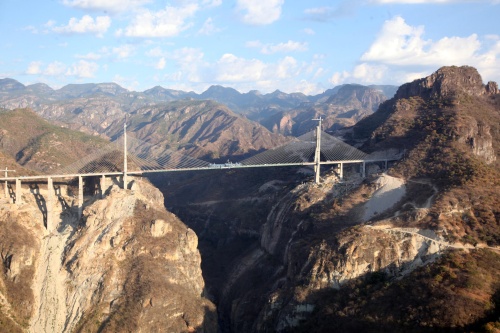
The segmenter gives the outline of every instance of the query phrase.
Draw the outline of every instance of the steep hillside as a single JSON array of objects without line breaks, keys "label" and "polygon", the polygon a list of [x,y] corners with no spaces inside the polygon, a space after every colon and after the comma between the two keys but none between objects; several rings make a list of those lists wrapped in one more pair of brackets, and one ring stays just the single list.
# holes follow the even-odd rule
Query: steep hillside
[{"label": "steep hillside", "polygon": [[108,141],[98,137],[91,136],[59,126],[50,123],[40,117],[32,111],[25,109],[18,109],[11,111],[0,111],[0,150],[6,155],[14,159],[17,163],[30,169],[46,172],[52,172],[60,168],[72,163],[96,149],[109,143]]},{"label": "steep hillside", "polygon": [[480,76],[473,67],[445,67],[428,77],[402,86],[394,99],[385,103],[373,117],[362,121],[353,128],[353,139],[369,140],[362,148],[369,150],[392,148],[406,149],[406,158],[394,168],[394,173],[406,178],[419,177],[428,178],[441,189],[440,193],[431,211],[431,217],[425,221],[448,231],[451,238],[466,239],[474,243],[479,241],[499,245],[500,239],[498,234],[500,179],[500,103],[500,96],[496,83],[491,82],[484,86]]},{"label": "steep hillside", "polygon": [[[286,142],[286,138],[278,134],[271,133],[263,127],[233,112],[223,105],[210,101],[181,101],[167,104],[143,108],[130,113],[127,121],[128,125],[127,129],[133,132],[134,136],[149,143],[173,150],[178,150],[191,156],[213,160],[241,159],[245,155],[276,146]],[[115,123],[104,132],[112,137],[122,133],[122,123]]]},{"label": "steep hillside", "polygon": [[16,162],[30,169],[46,172],[52,172],[73,162],[88,154],[96,149],[109,143],[108,141],[98,137],[91,136],[59,126],[50,123],[40,117],[32,111],[25,109],[18,109],[11,111],[0,111],[0,150],[6,155],[16,160]]},{"label": "steep hillside", "polygon": [[311,119],[324,118],[323,129],[329,131],[353,125],[359,120],[376,111],[381,103],[387,99],[382,91],[359,85],[343,85],[331,95],[321,99],[313,105],[309,104],[304,105],[289,111],[281,111],[260,122],[273,132],[288,135],[299,136],[313,129],[317,123]]}]

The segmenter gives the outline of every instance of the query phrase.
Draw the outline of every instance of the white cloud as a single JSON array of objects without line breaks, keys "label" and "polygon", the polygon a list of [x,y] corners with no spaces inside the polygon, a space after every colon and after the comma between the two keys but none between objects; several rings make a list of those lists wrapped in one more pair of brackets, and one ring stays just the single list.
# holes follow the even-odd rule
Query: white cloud
[{"label": "white cloud", "polygon": [[237,10],[244,12],[242,19],[244,23],[255,25],[265,25],[270,24],[276,21],[280,18],[283,4],[284,4],[284,0],[268,0],[264,1],[244,0],[237,0]]},{"label": "white cloud", "polygon": [[24,27],[23,30],[28,31],[29,31],[34,34],[38,34],[39,32],[37,28],[31,25]]},{"label": "white cloud", "polygon": [[213,34],[221,31],[221,29],[217,28],[214,24],[212,18],[209,17],[204,23],[200,30],[199,29],[198,34],[205,35],[213,35]]},{"label": "white cloud", "polygon": [[490,2],[494,3],[497,1],[493,0],[478,0],[474,1],[470,0],[420,0],[372,0],[373,2],[383,4],[431,4],[452,3],[474,2]]},{"label": "white cloud", "polygon": [[280,52],[306,51],[307,51],[308,47],[307,43],[303,43],[289,40],[289,41],[285,43],[271,44],[263,44],[259,41],[250,41],[245,44],[246,47],[257,48],[261,48],[260,52],[264,54],[272,54]]},{"label": "white cloud", "polygon": [[30,63],[27,70],[26,69],[26,74],[32,75],[36,75],[41,73],[42,72],[41,69],[42,62],[38,61],[34,61]]},{"label": "white cloud", "polygon": [[98,37],[102,37],[104,33],[108,30],[111,24],[111,20],[109,16],[99,16],[95,19],[88,15],[84,15],[79,21],[77,18],[71,18],[68,24],[64,26],[52,27],[52,31],[59,33],[64,33],[68,34],[77,33],[89,33],[96,34]]},{"label": "white cloud", "polygon": [[79,62],[74,64],[66,71],[66,75],[69,76],[75,76],[79,78],[90,78],[94,77],[99,67],[98,63],[93,62],[89,62],[84,60],[80,60]]},{"label": "white cloud", "polygon": [[66,70],[66,65],[63,63],[56,61],[51,63],[47,66],[47,68],[43,71],[43,75],[50,76],[58,76],[63,74]]},{"label": "white cloud", "polygon": [[151,0],[63,0],[62,3],[67,6],[72,7],[88,10],[99,11],[103,11],[113,13],[128,11],[130,10],[151,2]]},{"label": "white cloud", "polygon": [[166,54],[160,47],[156,47],[146,52],[146,55],[152,57],[161,57],[165,55]]},{"label": "white cloud", "polygon": [[308,35],[315,35],[315,31],[313,29],[309,28],[305,28],[304,30],[303,28],[303,32]]},{"label": "white cloud", "polygon": [[349,72],[345,71],[342,72],[337,72],[333,74],[329,81],[333,86],[336,86],[346,82],[349,77],[350,79],[351,75]]},{"label": "white cloud", "polygon": [[216,7],[221,5],[222,4],[222,0],[203,0],[202,3],[202,5],[209,7]]},{"label": "white cloud", "polygon": [[166,61],[164,57],[162,57],[158,62],[155,67],[155,68],[160,70],[164,69],[166,65]]},{"label": "white cloud", "polygon": [[328,6],[308,8],[304,10],[305,17],[310,20],[317,21],[327,21],[338,18],[353,15],[356,11],[365,1],[361,0],[343,0],[338,3],[335,7]]},{"label": "white cloud", "polygon": [[400,16],[385,22],[380,33],[367,52],[362,55],[361,60],[367,62],[375,62],[401,66],[422,65],[438,67],[445,65],[455,65],[472,64],[477,62],[481,46],[478,36],[474,34],[468,37],[445,37],[435,42],[431,40],[427,40],[422,38],[424,31],[424,26],[414,27],[408,25]]},{"label": "white cloud", "polygon": [[224,54],[217,62],[215,66],[216,68],[216,81],[229,82],[235,82],[256,81],[260,80],[265,69],[266,65],[261,61],[257,59],[247,59],[238,57],[232,54]]},{"label": "white cloud", "polygon": [[115,47],[112,48],[112,54],[116,56],[119,59],[124,59],[129,57],[134,53],[135,49],[135,47],[131,45],[127,44],[121,46]]},{"label": "white cloud", "polygon": [[75,55],[75,57],[79,59],[92,60],[98,60],[102,58],[102,55],[97,53],[91,52],[85,55]]},{"label": "white cloud", "polygon": [[186,23],[186,20],[194,16],[194,15],[199,8],[197,4],[188,4],[181,7],[176,7],[168,6],[163,10],[155,12],[145,9],[139,11],[137,15],[133,18],[132,23],[123,31],[119,30],[118,35],[124,34],[130,37],[169,37],[176,36],[181,32],[192,26],[192,23]]}]

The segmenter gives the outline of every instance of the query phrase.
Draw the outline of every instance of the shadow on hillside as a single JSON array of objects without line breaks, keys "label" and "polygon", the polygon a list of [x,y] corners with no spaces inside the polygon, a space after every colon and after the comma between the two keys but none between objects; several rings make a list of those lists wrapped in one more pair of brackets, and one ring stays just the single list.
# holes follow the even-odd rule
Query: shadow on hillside
[{"label": "shadow on hillside", "polygon": [[39,186],[38,182],[33,184],[29,184],[30,193],[34,196],[38,208],[42,214],[43,218],[43,224],[46,229],[47,227],[47,206],[45,198],[41,195]]}]

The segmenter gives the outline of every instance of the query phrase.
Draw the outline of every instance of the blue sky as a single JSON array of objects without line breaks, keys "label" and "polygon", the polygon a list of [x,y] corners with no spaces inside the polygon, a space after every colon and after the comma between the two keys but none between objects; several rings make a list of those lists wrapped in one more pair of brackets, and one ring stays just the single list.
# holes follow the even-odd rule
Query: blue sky
[{"label": "blue sky", "polygon": [[400,84],[428,75],[444,65],[470,65],[477,68],[485,81],[500,81],[500,0],[311,0],[307,1],[275,0],[173,0],[169,1],[133,0],[0,0],[0,78],[11,77],[25,84],[44,82],[56,89],[70,83],[115,82],[131,90],[142,91],[158,85],[168,88],[202,92],[213,84],[233,87],[243,93],[255,89],[265,93],[277,90],[315,94],[342,83],[379,84]]}]

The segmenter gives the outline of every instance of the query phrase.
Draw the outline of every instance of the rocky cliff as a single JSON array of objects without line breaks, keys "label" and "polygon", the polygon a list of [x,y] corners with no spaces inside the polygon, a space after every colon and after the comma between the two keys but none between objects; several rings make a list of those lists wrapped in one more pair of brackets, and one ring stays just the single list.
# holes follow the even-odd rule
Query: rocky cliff
[{"label": "rocky cliff", "polygon": [[61,184],[58,193],[59,203],[53,213],[58,225],[44,227],[45,213],[38,208],[48,193],[41,186],[24,189],[23,204],[18,206],[3,201],[0,212],[0,230],[5,236],[0,243],[4,270],[1,277],[2,331],[29,332],[217,332],[217,321],[213,304],[204,298],[204,282],[201,273],[197,236],[174,215],[166,211],[163,205],[163,196],[157,189],[142,180],[134,179],[130,190],[121,190],[115,185],[110,186],[104,199],[88,197],[82,220],[78,220],[72,207],[71,187]]},{"label": "rocky cliff", "polygon": [[[223,332],[273,332],[278,331],[321,332],[333,329],[344,332],[375,331],[472,331],[494,326],[498,309],[498,278],[500,271],[498,209],[500,176],[498,171],[500,96],[494,92],[494,82],[484,86],[471,68],[442,68],[432,76],[403,86],[394,99],[384,102],[379,110],[346,132],[346,138],[366,151],[383,155],[392,150],[404,152],[400,161],[389,164],[388,174],[383,174],[383,165],[372,164],[367,167],[369,177],[361,179],[358,165],[344,170],[344,182],[339,182],[336,169],[324,170],[321,185],[312,185],[308,170],[287,171],[288,178],[270,172],[260,176],[235,172],[206,182],[209,191],[199,191],[202,185],[184,181],[181,186],[174,185],[168,197],[174,209],[200,236],[202,255],[218,265],[204,268],[208,288],[219,309]],[[186,204],[191,191],[194,204]],[[173,198],[182,193],[184,203]]]}]

